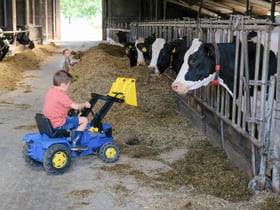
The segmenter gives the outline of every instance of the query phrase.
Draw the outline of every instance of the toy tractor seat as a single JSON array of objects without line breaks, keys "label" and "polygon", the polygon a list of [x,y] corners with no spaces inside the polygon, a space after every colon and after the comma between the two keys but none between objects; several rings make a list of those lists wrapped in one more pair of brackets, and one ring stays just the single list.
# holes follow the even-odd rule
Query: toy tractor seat
[{"label": "toy tractor seat", "polygon": [[52,126],[49,119],[44,116],[44,115],[40,113],[36,113],[35,118],[36,123],[40,133],[42,134],[46,134],[47,135],[51,138],[55,138],[68,137],[70,136],[70,132],[64,129],[55,130]]}]

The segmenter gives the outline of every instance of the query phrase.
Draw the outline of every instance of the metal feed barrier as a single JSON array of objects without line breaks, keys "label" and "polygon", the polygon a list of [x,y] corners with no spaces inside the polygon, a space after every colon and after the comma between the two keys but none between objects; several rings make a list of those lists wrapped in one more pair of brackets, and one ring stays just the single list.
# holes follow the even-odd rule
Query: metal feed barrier
[{"label": "metal feed barrier", "polygon": [[[207,86],[191,92],[182,96],[175,94],[175,98],[179,108],[183,115],[193,122],[195,126],[206,134],[209,138],[214,146],[222,146],[225,150],[230,160],[243,171],[248,176],[252,178],[248,186],[251,194],[255,194],[264,190],[272,190],[276,192],[280,192],[280,80],[279,72],[280,62],[279,48],[280,42],[275,46],[273,43],[277,57],[277,75],[267,78],[270,45],[271,41],[275,39],[279,40],[279,33],[272,33],[278,27],[266,19],[253,19],[243,16],[232,16],[229,20],[207,19],[192,20],[187,18],[183,20],[173,20],[152,22],[135,22],[130,24],[130,32],[132,37],[146,37],[155,32],[157,38],[163,38],[167,41],[171,41],[186,35],[189,46],[194,38],[198,38],[203,41],[213,43],[236,42],[235,68],[239,67],[240,71],[240,80],[238,88],[236,81],[237,76],[235,72],[235,81],[233,93],[229,93],[226,89],[221,86]],[[257,62],[263,61],[262,73],[260,71],[258,63],[256,63],[255,74],[255,80],[249,80],[247,64],[248,64],[247,49],[247,34],[254,30],[257,34],[256,40],[257,46],[256,54]],[[176,77],[173,71],[165,73],[172,82]],[[253,98],[249,94],[249,87],[253,87]],[[264,52],[261,57],[260,50],[261,43],[264,48]],[[257,79],[259,74],[262,74],[261,80]],[[239,51],[242,59],[238,61]],[[237,98],[237,95],[242,96]]]}]

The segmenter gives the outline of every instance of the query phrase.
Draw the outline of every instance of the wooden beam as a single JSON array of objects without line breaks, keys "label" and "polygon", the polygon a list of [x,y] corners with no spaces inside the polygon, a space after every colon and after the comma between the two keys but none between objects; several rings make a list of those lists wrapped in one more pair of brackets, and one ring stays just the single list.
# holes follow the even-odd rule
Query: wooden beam
[{"label": "wooden beam", "polygon": [[17,20],[16,9],[16,0],[13,0],[12,3],[12,13],[13,17],[12,15],[13,19],[13,31],[16,31],[17,28],[16,27],[17,23],[16,18]]},{"label": "wooden beam", "polygon": [[208,0],[204,0],[204,2],[203,2],[205,6],[209,7],[213,10],[219,11],[219,13],[229,14],[233,13],[234,10],[233,7],[232,7],[225,5],[212,1]]},{"label": "wooden beam", "polygon": [[[251,6],[260,8],[261,10],[261,8],[267,10],[269,10],[270,12],[271,8],[271,3],[265,2],[267,1],[257,0],[250,0],[249,3]],[[280,12],[280,6],[275,5],[277,6],[275,6],[275,11],[278,12]],[[245,0],[237,0],[240,2],[245,4],[246,3]]]},{"label": "wooden beam", "polygon": [[28,27],[30,23],[30,14],[29,16],[30,10],[29,11],[30,7],[29,2],[30,4],[29,0],[26,0],[25,5],[26,14],[26,18],[25,22]]}]

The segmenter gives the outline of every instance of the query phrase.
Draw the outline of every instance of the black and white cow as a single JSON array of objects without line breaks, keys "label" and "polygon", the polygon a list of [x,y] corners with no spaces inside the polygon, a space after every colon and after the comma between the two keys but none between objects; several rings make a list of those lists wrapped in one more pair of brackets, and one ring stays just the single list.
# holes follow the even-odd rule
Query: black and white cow
[{"label": "black and white cow", "polygon": [[2,61],[8,52],[9,50],[9,42],[7,40],[4,36],[2,29],[0,29],[0,61]]},{"label": "black and white cow", "polygon": [[157,68],[157,62],[160,52],[160,51],[163,47],[165,43],[165,39],[161,38],[156,38],[156,39],[152,44],[151,48],[152,54],[151,60],[147,68],[148,72],[150,73],[154,73],[156,68]]},{"label": "black and white cow", "polygon": [[[139,56],[140,58],[140,55],[143,55],[144,61],[144,65],[149,64],[151,60],[152,56],[152,46],[156,39],[155,34],[154,32],[151,36],[149,36],[143,40],[140,41],[139,39],[136,40],[135,45],[137,49]],[[142,62],[142,58],[141,56],[141,60]]]},{"label": "black and white cow", "polygon": [[[30,40],[29,36],[29,32],[18,32],[16,35],[16,39],[19,43],[20,44],[24,45],[26,47],[31,49],[35,48],[35,45],[33,41],[31,40]],[[21,31],[22,30],[26,30],[26,27],[24,26],[19,26],[18,24],[17,29],[17,30]]]},{"label": "black and white cow", "polygon": [[[186,37],[182,37],[184,38],[179,38],[173,41],[168,42],[164,44],[163,48],[161,49],[157,59],[157,63],[154,69],[151,69],[150,72],[163,73],[166,69],[170,68],[176,73],[178,73],[184,61],[184,56],[188,48]],[[151,68],[153,67],[152,65]]]},{"label": "black and white cow", "polygon": [[152,56],[152,49],[149,48],[152,48],[147,46],[150,46],[155,40],[155,34],[154,34],[144,39],[144,38],[141,37],[136,39],[134,43],[128,42],[129,43],[125,43],[125,51],[129,59],[130,63],[130,67],[142,65],[146,65],[146,64]]},{"label": "black and white cow", "polygon": [[124,47],[125,47],[125,52],[129,59],[130,63],[130,67],[136,66],[137,65],[138,53],[136,47],[135,48],[135,43],[129,43],[131,42],[127,43],[126,43]]},{"label": "black and white cow", "polygon": [[[10,45],[11,45],[15,42],[13,41],[18,41],[19,44],[23,45],[28,48],[32,49],[35,48],[35,44],[34,43],[29,37],[29,32],[19,32],[27,29],[25,28],[27,27],[18,25],[17,28],[18,32],[14,33],[5,33],[4,35],[7,40],[8,40]],[[8,31],[9,30],[8,28],[4,28],[4,31]]]},{"label": "black and white cow", "polygon": [[[209,84],[215,79],[217,64],[219,65],[219,75],[218,79],[220,84],[226,88],[232,96],[234,81],[235,57],[235,43],[221,43],[216,45],[216,50],[214,44],[210,43],[203,43],[197,39],[194,39],[192,45],[186,53],[184,58],[184,62],[176,78],[171,86],[173,90],[179,94],[184,94],[191,90],[193,90]],[[256,43],[248,42],[248,53],[249,79],[252,80],[254,79],[255,64],[256,58]],[[269,56],[268,76],[272,75],[276,73],[277,60],[275,54],[270,49]],[[263,48],[261,45],[261,53],[260,57],[262,58],[263,52]],[[263,63],[261,58],[260,63],[260,70],[262,67]],[[219,56],[219,60],[215,61],[217,56]],[[237,74],[239,77],[239,68],[237,68],[238,72]],[[237,78],[237,82],[239,82],[239,78]]]}]

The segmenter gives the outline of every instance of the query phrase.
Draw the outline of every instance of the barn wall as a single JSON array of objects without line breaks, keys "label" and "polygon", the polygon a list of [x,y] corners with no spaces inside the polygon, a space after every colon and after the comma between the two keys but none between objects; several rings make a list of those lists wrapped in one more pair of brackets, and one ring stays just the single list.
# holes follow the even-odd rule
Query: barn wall
[{"label": "barn wall", "polygon": [[6,28],[9,30],[13,30],[13,21],[16,17],[16,25],[21,25],[26,26],[30,33],[30,37],[34,42],[40,43],[44,40],[59,40],[61,36],[60,25],[61,18],[60,15],[60,0],[16,0],[16,14],[13,14],[13,0],[6,0],[6,8],[3,0],[0,0],[0,28]]}]

